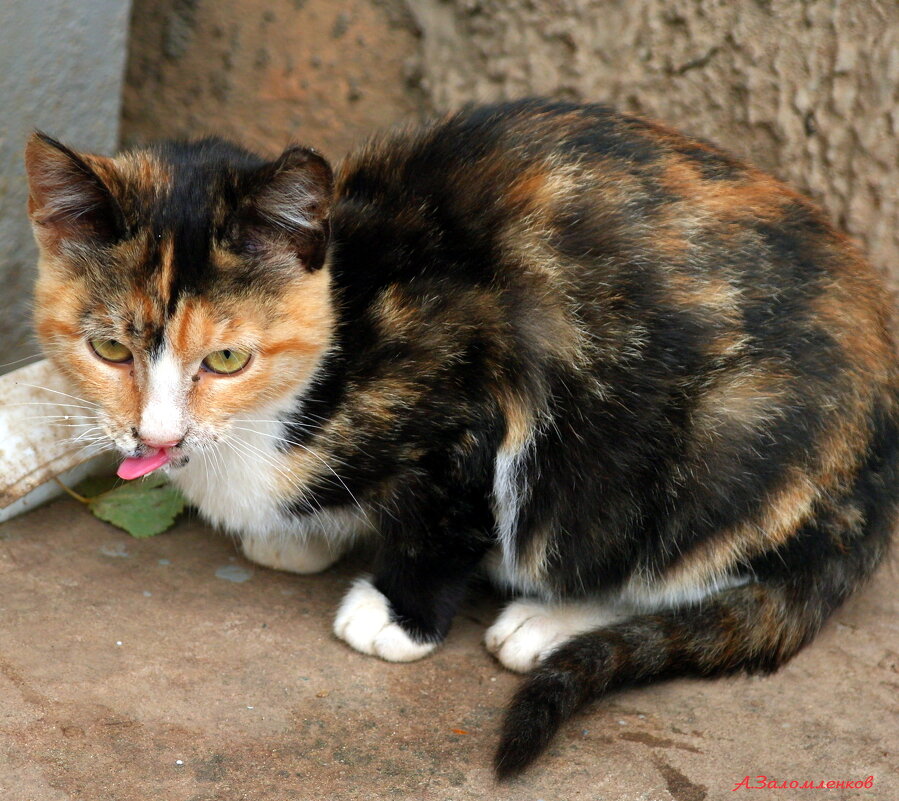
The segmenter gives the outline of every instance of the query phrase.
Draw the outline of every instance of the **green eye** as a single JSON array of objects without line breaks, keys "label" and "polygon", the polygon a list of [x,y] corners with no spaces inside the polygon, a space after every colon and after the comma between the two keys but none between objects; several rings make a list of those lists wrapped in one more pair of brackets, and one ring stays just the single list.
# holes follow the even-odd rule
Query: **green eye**
[{"label": "green eye", "polygon": [[99,338],[90,340],[91,347],[98,356],[106,361],[114,363],[123,363],[131,361],[132,357],[132,353],[124,344],[112,339],[102,339]]},{"label": "green eye", "polygon": [[202,363],[204,367],[212,372],[220,374],[232,374],[237,372],[247,365],[250,359],[250,354],[242,351],[230,349],[224,349],[210,354],[204,359]]}]

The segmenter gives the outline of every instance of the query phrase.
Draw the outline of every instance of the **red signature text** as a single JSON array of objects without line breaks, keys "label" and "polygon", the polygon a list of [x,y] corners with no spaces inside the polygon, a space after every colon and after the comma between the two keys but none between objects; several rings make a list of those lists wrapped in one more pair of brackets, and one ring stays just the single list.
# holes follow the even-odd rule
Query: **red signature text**
[{"label": "red signature text", "polygon": [[871,789],[874,785],[874,775],[862,780],[780,780],[763,775],[753,777],[746,776],[732,788],[732,792],[743,789],[752,790],[775,789],[802,789],[806,790],[815,789]]}]

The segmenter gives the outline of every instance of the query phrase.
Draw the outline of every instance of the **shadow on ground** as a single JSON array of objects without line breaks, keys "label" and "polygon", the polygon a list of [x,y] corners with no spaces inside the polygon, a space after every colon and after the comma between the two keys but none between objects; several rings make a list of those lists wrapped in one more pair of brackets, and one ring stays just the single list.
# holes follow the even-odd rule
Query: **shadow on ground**
[{"label": "shadow on ground", "polygon": [[[315,577],[298,577],[253,566],[239,556],[231,541],[194,522],[183,522],[168,534],[138,541],[92,518],[73,501],[60,500],[0,528],[0,797],[20,801],[84,799],[91,801],[271,801],[317,799],[468,799],[704,801],[734,797],[730,790],[746,776],[766,775],[779,781],[875,780],[873,790],[830,790],[828,799],[899,798],[895,751],[898,674],[896,567],[883,569],[873,584],[839,613],[816,643],[774,677],[701,682],[684,680],[621,694],[596,705],[567,726],[546,758],[524,778],[498,787],[488,771],[502,708],[520,679],[500,669],[479,644],[485,626],[498,607],[490,598],[475,598],[456,622],[447,645],[425,662],[392,666],[355,653],[330,635],[331,614],[359,564],[342,566]],[[780,799],[818,795],[781,790]]]}]

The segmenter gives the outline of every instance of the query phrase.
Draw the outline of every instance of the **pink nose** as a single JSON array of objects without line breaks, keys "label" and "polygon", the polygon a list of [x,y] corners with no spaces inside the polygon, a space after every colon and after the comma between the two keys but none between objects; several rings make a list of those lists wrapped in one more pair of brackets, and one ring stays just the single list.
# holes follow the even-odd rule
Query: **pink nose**
[{"label": "pink nose", "polygon": [[142,439],[143,443],[149,447],[159,449],[164,449],[176,446],[181,440],[176,440],[160,442],[150,440],[146,439]]}]

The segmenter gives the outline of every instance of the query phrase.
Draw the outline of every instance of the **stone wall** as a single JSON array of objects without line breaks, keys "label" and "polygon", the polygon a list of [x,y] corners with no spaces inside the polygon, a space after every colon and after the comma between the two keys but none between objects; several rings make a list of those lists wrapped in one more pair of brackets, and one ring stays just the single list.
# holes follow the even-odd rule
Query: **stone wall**
[{"label": "stone wall", "polygon": [[109,150],[117,145],[130,0],[0,0],[0,290],[0,374],[16,366],[15,361],[36,354],[38,349],[31,335],[30,300],[37,252],[26,213],[27,189],[22,158],[26,137],[35,127],[76,146]]},{"label": "stone wall", "polygon": [[448,109],[467,102],[537,94],[613,102],[620,107],[654,116],[721,144],[781,176],[824,203],[833,219],[861,242],[876,265],[899,286],[899,164],[896,151],[899,126],[899,3],[883,0],[409,0],[162,0],[136,0],[123,129],[129,142],[157,135],[221,132],[271,151],[292,137],[320,145],[336,156],[370,129],[429,111]]},{"label": "stone wall", "polygon": [[899,5],[889,0],[537,0],[522,3],[503,0],[409,0],[421,30],[423,93],[436,108],[449,108],[468,101],[515,97],[533,93],[612,102],[621,108],[653,116],[718,143],[780,176],[822,202],[834,220],[863,244],[873,262],[899,287]]},{"label": "stone wall", "polygon": [[424,105],[415,81],[419,67],[419,45],[414,20],[400,0],[136,0],[131,27],[131,46],[124,99],[122,134],[125,145],[156,138],[216,134],[229,137],[264,153],[275,154],[293,140],[318,147],[330,157],[337,157],[368,133],[402,118],[415,117]]}]

